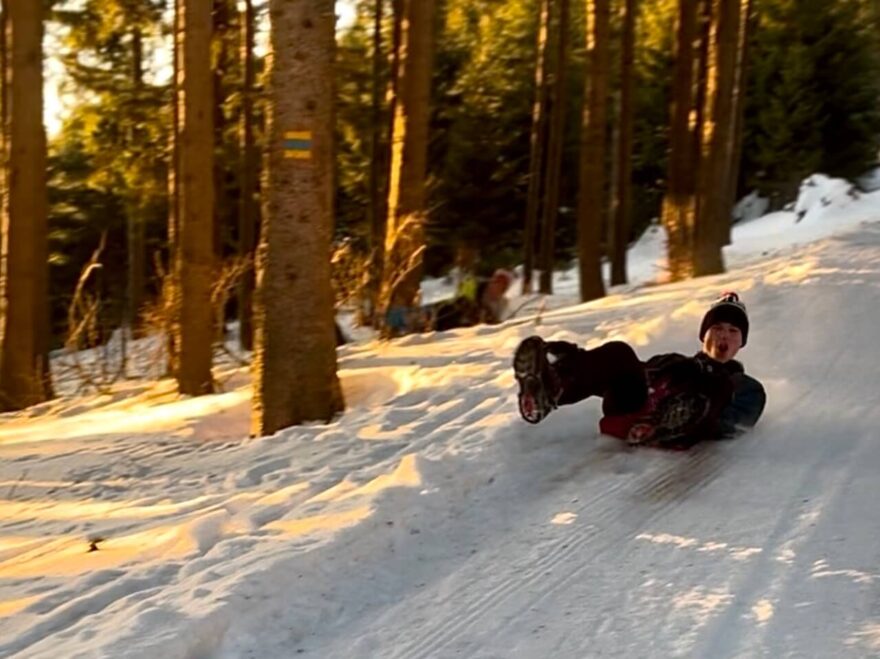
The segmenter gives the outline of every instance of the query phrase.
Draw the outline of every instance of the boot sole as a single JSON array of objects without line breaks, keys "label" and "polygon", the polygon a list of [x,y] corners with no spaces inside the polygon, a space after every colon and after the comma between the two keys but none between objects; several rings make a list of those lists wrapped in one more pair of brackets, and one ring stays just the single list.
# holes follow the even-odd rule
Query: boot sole
[{"label": "boot sole", "polygon": [[551,409],[541,378],[543,362],[546,358],[545,343],[540,337],[529,337],[520,344],[515,353],[513,361],[513,367],[519,387],[518,400],[519,412],[523,419],[529,423],[536,424],[545,418]]}]

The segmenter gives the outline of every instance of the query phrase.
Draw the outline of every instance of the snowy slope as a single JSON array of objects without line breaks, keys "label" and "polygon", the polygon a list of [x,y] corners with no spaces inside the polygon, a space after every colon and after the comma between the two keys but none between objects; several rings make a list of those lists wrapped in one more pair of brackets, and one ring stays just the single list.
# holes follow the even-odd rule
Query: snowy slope
[{"label": "snowy slope", "polygon": [[[562,306],[577,279],[569,274],[539,320],[523,313],[504,325],[345,346],[339,355],[349,410],[336,423],[287,430],[265,440],[246,440],[249,389],[244,375],[230,373],[226,394],[179,400],[168,383],[134,384],[112,396],[60,400],[0,421],[0,656],[33,657],[578,657],[860,657],[880,655],[880,525],[876,513],[880,451],[875,323],[880,305],[880,194],[851,199],[834,181],[817,183],[833,199],[811,203],[797,224],[795,212],[773,214],[736,227],[728,274],[676,284],[628,287],[590,305]],[[533,332],[592,345],[611,338],[630,340],[643,358],[660,351],[695,352],[697,327],[708,302],[727,287],[739,291],[749,306],[752,328],[742,361],[768,388],[769,406],[760,426],[739,440],[703,444],[690,452],[624,451],[618,441],[597,437],[598,406],[594,400],[559,410],[537,427],[519,421],[509,360],[516,343]],[[634,247],[633,271],[655,278],[663,236],[656,232]]]}]

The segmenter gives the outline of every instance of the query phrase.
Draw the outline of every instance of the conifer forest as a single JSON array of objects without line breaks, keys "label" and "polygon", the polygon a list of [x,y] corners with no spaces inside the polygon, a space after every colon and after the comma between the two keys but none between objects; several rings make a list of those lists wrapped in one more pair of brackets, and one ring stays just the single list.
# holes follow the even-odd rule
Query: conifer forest
[{"label": "conifer forest", "polygon": [[0,411],[19,410],[54,397],[52,355],[92,350],[105,356],[81,366],[96,391],[127,375],[134,355],[127,345],[144,336],[160,337],[156,376],[173,378],[180,393],[196,396],[216,391],[212,369],[231,325],[253,375],[252,434],[263,435],[306,421],[330,419],[345,408],[337,373],[338,313],[348,313],[383,338],[438,328],[419,291],[424,278],[514,272],[517,292],[552,295],[552,270],[578,264],[580,300],[595,300],[627,279],[627,247],[654,223],[666,229],[669,280],[676,281],[722,272],[736,201],[754,192],[776,210],[793,201],[802,180],[814,171],[855,181],[876,164],[880,142],[880,3],[872,0],[154,0],[2,0],[0,123],[2,174],[0,181]]}]

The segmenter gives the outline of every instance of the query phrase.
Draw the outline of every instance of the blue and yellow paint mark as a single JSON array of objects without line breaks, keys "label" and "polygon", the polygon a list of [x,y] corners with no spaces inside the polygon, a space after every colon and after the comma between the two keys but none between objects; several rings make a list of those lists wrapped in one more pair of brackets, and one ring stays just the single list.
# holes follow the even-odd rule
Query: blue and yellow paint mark
[{"label": "blue and yellow paint mark", "polygon": [[311,131],[286,131],[284,135],[283,149],[285,158],[289,158],[303,160],[311,159],[312,153],[312,135]]}]

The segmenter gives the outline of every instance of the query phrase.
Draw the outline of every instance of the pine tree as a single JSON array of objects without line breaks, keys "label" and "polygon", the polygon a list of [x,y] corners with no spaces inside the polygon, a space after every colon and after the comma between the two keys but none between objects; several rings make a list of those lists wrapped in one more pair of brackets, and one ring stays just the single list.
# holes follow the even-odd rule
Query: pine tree
[{"label": "pine tree", "polygon": [[[535,76],[538,18],[537,0],[511,3],[506,0],[452,0],[448,1],[434,69],[435,93],[432,111],[429,171],[431,182],[430,206],[439,210],[429,218],[426,263],[433,275],[443,271],[457,253],[469,252],[474,255],[477,275],[489,275],[496,267],[510,267],[523,261],[523,229],[530,184],[539,183],[544,174],[530,176],[530,131],[536,95]],[[560,205],[570,205],[570,187],[564,175],[572,167],[570,129],[563,140],[563,170]],[[571,233],[563,215],[556,238],[569,250]],[[576,100],[572,99],[565,111],[569,117]],[[542,157],[539,172],[546,170]]]},{"label": "pine tree", "polygon": [[[107,245],[101,254],[101,268],[91,281],[100,293],[100,308],[96,322],[105,338],[120,325],[138,331],[142,306],[154,292],[148,274],[153,251],[159,252],[164,244],[166,155],[163,148],[168,130],[168,85],[158,83],[150,74],[150,53],[155,41],[162,37],[164,0],[85,0],[80,3],[58,3],[52,18],[64,26],[61,56],[78,100],[64,118],[63,126],[50,145],[51,298],[54,340],[74,338],[67,314],[82,269],[99,243]],[[126,368],[126,343],[123,339],[119,373]]]},{"label": "pine tree", "polygon": [[405,0],[404,5],[398,90],[399,98],[396,105],[392,136],[392,156],[389,189],[387,231],[384,270],[380,309],[411,308],[416,302],[423,271],[427,207],[426,186],[427,160],[434,22],[434,0]]},{"label": "pine tree", "polygon": [[532,120],[530,138],[530,152],[524,238],[524,262],[522,293],[531,293],[535,252],[535,237],[537,233],[540,208],[540,201],[543,189],[543,168],[547,134],[548,77],[550,12],[552,0],[541,0],[538,4],[538,23],[535,68],[535,99],[532,112]]},{"label": "pine tree", "polygon": [[[255,60],[254,47],[256,19],[252,0],[245,0],[239,19],[241,36],[240,55],[242,78],[239,132],[241,155],[239,168],[238,243],[238,253],[241,258],[248,259],[253,263],[258,221],[257,181],[259,161],[254,132]],[[253,292],[255,284],[255,271],[253,265],[244,272],[239,284],[238,298],[239,341],[243,350],[251,350],[253,346]]]},{"label": "pine tree", "polygon": [[177,179],[179,183],[179,234],[176,249],[176,268],[179,285],[179,340],[179,364],[176,376],[180,393],[199,396],[214,391],[211,371],[214,332],[211,299],[212,282],[215,275],[213,240],[214,236],[214,212],[213,127],[211,59],[212,0],[177,0],[181,43],[180,49],[182,81],[178,80],[178,93],[181,117]]},{"label": "pine tree", "polygon": [[258,287],[255,302],[256,335],[253,368],[254,389],[252,431],[258,435],[269,435],[284,427],[312,420],[329,420],[345,406],[336,372],[336,354],[329,256],[333,217],[333,104],[334,13],[332,0],[304,0],[295,4],[282,0],[270,0],[270,53],[267,75],[267,159],[263,189],[263,224],[258,252]]},{"label": "pine tree", "polygon": [[164,3],[160,0],[129,2],[122,0],[87,0],[81,4],[56,11],[54,15],[66,27],[64,63],[82,98],[57,141],[62,149],[68,132],[78,120],[92,125],[92,131],[73,131],[91,161],[93,170],[87,180],[87,185],[119,197],[123,205],[122,221],[117,229],[125,232],[127,271],[119,280],[125,282],[124,300],[108,299],[108,307],[122,311],[112,324],[123,321],[132,327],[136,326],[144,295],[149,246],[155,246],[158,240],[165,203],[165,153],[156,145],[165,142],[167,118],[163,111],[167,105],[167,88],[149,80],[147,62],[152,39],[158,39],[163,29],[161,18]]},{"label": "pine tree", "polygon": [[237,241],[232,238],[238,233],[239,219],[237,201],[241,199],[239,185],[241,151],[240,146],[240,113],[236,107],[242,103],[241,90],[242,73],[240,64],[241,36],[238,24],[237,0],[213,0],[212,20],[211,66],[213,83],[214,192],[214,252],[218,261],[232,253],[237,253]]},{"label": "pine tree", "polygon": [[609,36],[610,9],[608,0],[588,0],[589,23],[587,39],[590,66],[589,75],[586,81],[581,142],[581,160],[578,211],[578,240],[580,264],[580,291],[581,301],[587,301],[601,297],[605,294],[601,271],[600,245],[603,221],[606,216],[605,177],[609,71],[610,65]]},{"label": "pine tree", "polygon": [[635,64],[633,165],[632,174],[633,185],[631,225],[628,241],[638,237],[649,223],[661,215],[663,197],[666,191],[670,145],[670,112],[672,93],[672,79],[677,0],[642,0],[637,26]]},{"label": "pine tree", "polygon": [[570,4],[568,0],[557,0],[558,10],[556,20],[554,46],[556,50],[551,67],[549,97],[548,135],[541,220],[541,235],[539,261],[540,274],[539,289],[542,294],[553,294],[552,276],[555,262],[556,246],[556,230],[560,204],[560,178],[562,167],[567,94],[566,79],[568,73]]},{"label": "pine tree", "polygon": [[[373,11],[373,42],[372,63],[370,149],[371,156],[368,187],[369,187],[370,257],[365,287],[366,299],[361,307],[369,317],[363,319],[371,324],[374,320],[381,277],[382,263],[384,259],[384,241],[387,218],[385,207],[387,196],[386,182],[387,142],[384,135],[385,126],[382,99],[382,92],[388,90],[382,74],[384,61],[383,30],[384,6],[383,0],[375,0]],[[398,16],[392,16],[392,20],[397,24]]]},{"label": "pine tree", "polygon": [[698,182],[699,205],[694,237],[694,271],[696,275],[716,274],[724,270],[722,254],[723,238],[730,223],[731,214],[730,199],[726,189],[729,183],[734,151],[734,115],[735,81],[740,25],[740,0],[714,0],[711,4],[711,22],[704,112],[702,125],[701,154]]},{"label": "pine tree", "polygon": [[755,5],[757,25],[751,47],[751,61],[745,118],[744,168],[747,174],[746,184],[769,196],[775,208],[794,198],[801,180],[817,170],[833,176],[853,177],[862,173],[875,161],[880,139],[880,120],[878,58],[873,23],[862,18],[861,3],[856,0],[805,0],[796,4],[786,0],[765,0]]},{"label": "pine tree", "polygon": [[679,0],[675,52],[675,63],[670,121],[670,150],[667,189],[663,200],[662,221],[667,233],[667,250],[670,275],[673,282],[691,277],[693,271],[693,234],[696,210],[695,187],[695,175],[694,130],[690,123],[694,105],[693,82],[695,55],[693,46],[697,32],[697,9],[696,0]]},{"label": "pine tree", "polygon": [[[746,100],[747,83],[750,65],[750,44],[754,21],[753,6],[753,0],[742,0],[740,31],[738,37],[738,47],[734,86],[734,103],[733,152],[729,177],[725,193],[726,197],[725,206],[732,209],[737,198],[741,172],[744,126],[744,116]],[[721,236],[721,241],[725,246],[731,243],[731,225],[728,221],[725,230]]]},{"label": "pine tree", "polygon": [[2,251],[3,275],[0,279],[2,301],[0,323],[0,410],[20,409],[45,400],[50,393],[48,375],[48,267],[46,185],[46,141],[42,122],[43,100],[42,50],[43,16],[42,4],[34,2],[3,2],[3,15],[7,69],[4,73],[4,122],[3,126],[4,158],[8,164],[4,174],[2,218]]},{"label": "pine tree", "polygon": [[[389,21],[385,20],[384,0],[374,0],[372,10],[372,40],[370,88],[370,121],[367,129],[369,152],[369,176],[367,182],[367,200],[366,213],[369,222],[368,255],[367,270],[364,277],[362,298],[359,310],[361,323],[380,327],[379,298],[384,266],[389,176],[391,160],[390,139],[396,106],[403,5],[402,0],[392,0]],[[385,46],[388,22],[390,22],[390,47]]]},{"label": "pine tree", "polygon": [[[128,261],[127,323],[130,328],[134,328],[138,322],[139,311],[143,301],[146,260],[145,227],[145,218],[143,212],[136,200],[132,200],[127,213]],[[131,89],[134,96],[142,96],[144,92],[144,57],[143,34],[139,26],[135,25],[131,33]]]},{"label": "pine tree", "polygon": [[612,246],[611,259],[611,285],[618,285],[627,283],[627,251],[629,239],[632,198],[632,165],[635,73],[634,68],[635,46],[635,29],[637,6],[637,0],[621,0],[620,97],[617,138],[616,157],[613,170],[616,178],[611,208],[612,218],[612,235],[609,242]]}]

